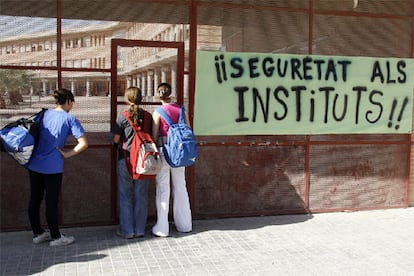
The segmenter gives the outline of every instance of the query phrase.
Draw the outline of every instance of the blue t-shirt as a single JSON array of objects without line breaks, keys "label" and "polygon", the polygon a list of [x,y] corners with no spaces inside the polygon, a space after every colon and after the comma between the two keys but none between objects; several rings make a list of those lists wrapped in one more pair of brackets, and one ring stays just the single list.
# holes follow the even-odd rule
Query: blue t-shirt
[{"label": "blue t-shirt", "polygon": [[63,158],[60,153],[56,148],[63,148],[69,135],[71,135],[77,139],[84,135],[84,130],[78,119],[77,119],[72,115],[64,111],[52,109],[50,109],[45,112],[41,128],[38,144],[31,158],[27,167],[29,169],[36,172],[48,174],[61,173],[63,172]]}]

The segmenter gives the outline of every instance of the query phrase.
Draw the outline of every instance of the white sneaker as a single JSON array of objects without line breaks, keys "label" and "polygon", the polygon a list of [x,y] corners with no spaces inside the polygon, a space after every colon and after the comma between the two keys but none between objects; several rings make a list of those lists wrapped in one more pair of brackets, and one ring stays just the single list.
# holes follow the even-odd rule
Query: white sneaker
[{"label": "white sneaker", "polygon": [[57,239],[50,241],[49,245],[52,247],[57,246],[61,246],[68,245],[74,242],[75,240],[76,239],[72,236],[68,236],[60,235],[62,236],[58,239]]},{"label": "white sneaker", "polygon": [[50,233],[46,231],[41,234],[37,235],[33,237],[33,243],[36,244],[37,244],[50,240],[51,236],[50,238]]},{"label": "white sneaker", "polygon": [[152,230],[152,235],[156,237],[167,237],[170,235],[161,232]]}]

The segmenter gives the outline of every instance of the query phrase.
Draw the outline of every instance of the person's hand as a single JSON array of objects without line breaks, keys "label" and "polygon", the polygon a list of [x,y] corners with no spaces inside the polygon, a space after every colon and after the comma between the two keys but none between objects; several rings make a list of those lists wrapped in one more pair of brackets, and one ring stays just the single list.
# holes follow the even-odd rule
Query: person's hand
[{"label": "person's hand", "polygon": [[56,148],[60,153],[64,159],[68,158],[72,155],[70,155],[70,151],[68,151],[64,149],[62,149],[58,147],[56,147]]},{"label": "person's hand", "polygon": [[69,150],[64,149],[57,147],[56,148],[60,153],[64,159],[66,159],[78,154],[82,152],[88,148],[88,142],[86,136],[80,136],[82,137],[78,138],[78,144],[73,148]]}]

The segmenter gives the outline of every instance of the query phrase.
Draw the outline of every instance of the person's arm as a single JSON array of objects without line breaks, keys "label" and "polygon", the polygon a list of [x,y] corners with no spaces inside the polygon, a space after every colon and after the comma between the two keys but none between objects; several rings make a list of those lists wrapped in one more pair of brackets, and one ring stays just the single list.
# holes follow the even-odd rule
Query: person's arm
[{"label": "person's arm", "polygon": [[69,150],[61,149],[62,148],[58,148],[56,149],[60,152],[64,159],[66,159],[78,154],[84,151],[88,148],[88,142],[85,134],[77,139],[78,142],[76,146],[73,148]]},{"label": "person's arm", "polygon": [[123,132],[122,125],[122,120],[120,116],[117,116],[113,131],[112,136],[112,143],[115,148],[117,148],[120,143],[122,142],[121,140],[121,136]]},{"label": "person's arm", "polygon": [[152,138],[153,138],[155,142],[157,142],[159,135],[160,120],[161,116],[159,112],[155,111],[154,112],[152,115],[153,120],[152,129]]},{"label": "person's arm", "polygon": [[189,113],[185,112],[185,122],[188,126],[192,127],[191,126],[188,114]]}]

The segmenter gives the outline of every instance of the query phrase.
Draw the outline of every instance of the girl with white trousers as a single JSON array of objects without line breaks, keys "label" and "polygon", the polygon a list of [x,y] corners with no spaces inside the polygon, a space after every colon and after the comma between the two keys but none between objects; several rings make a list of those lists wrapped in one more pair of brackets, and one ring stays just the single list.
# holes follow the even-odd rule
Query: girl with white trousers
[{"label": "girl with white trousers", "polygon": [[[152,228],[152,235],[160,237],[165,237],[169,236],[169,222],[168,218],[170,202],[170,188],[172,183],[173,211],[173,218],[177,231],[182,232],[192,232],[192,218],[188,193],[187,191],[185,175],[185,167],[171,168],[163,156],[162,147],[167,141],[168,128],[168,123],[164,121],[159,112],[155,110],[152,115],[153,117],[153,135],[154,141],[157,141],[163,161],[163,165],[161,170],[156,177],[156,198],[157,220],[156,224]],[[180,105],[171,102],[171,86],[167,83],[161,83],[158,87],[157,91],[162,104],[162,107],[170,117],[173,123],[177,123],[180,115]],[[189,120],[187,115],[184,121],[189,125]]]}]

